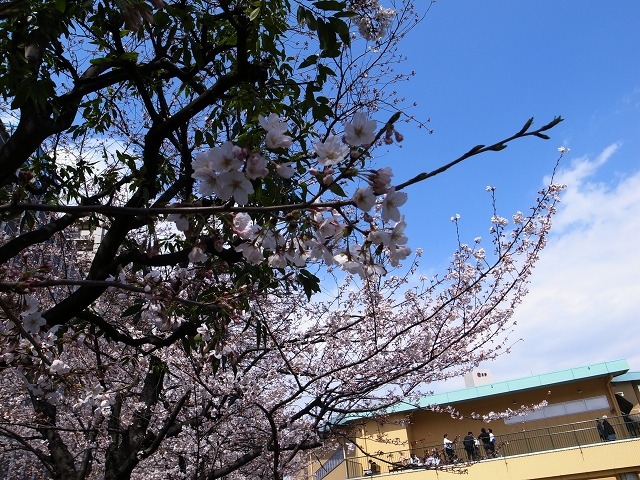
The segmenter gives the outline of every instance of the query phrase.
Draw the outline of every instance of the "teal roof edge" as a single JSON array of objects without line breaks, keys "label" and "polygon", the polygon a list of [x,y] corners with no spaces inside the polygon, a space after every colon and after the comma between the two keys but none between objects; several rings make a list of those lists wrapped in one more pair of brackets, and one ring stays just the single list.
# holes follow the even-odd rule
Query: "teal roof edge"
[{"label": "teal roof edge", "polygon": [[[628,372],[629,368],[626,358],[579,367],[544,374],[468,388],[437,394],[425,396],[421,398],[418,405],[400,404],[393,408],[389,413],[404,412],[425,408],[434,405],[448,405],[510,392],[524,391],[558,384],[573,381],[610,375],[615,377],[613,381],[620,381],[622,375]],[[637,372],[638,377],[640,380],[640,372]]]},{"label": "teal roof edge", "polygon": [[612,379],[612,383],[629,382],[640,382],[640,372],[627,372],[627,373],[617,376]]}]

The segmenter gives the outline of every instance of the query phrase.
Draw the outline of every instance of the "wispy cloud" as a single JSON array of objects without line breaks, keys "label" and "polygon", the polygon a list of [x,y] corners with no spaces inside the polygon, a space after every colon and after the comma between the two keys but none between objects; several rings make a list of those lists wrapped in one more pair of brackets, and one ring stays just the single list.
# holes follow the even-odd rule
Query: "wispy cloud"
[{"label": "wispy cloud", "polygon": [[517,325],[513,337],[524,339],[515,345],[511,355],[489,366],[500,379],[506,379],[626,357],[632,370],[640,370],[640,351],[637,344],[638,333],[637,316],[640,309],[640,249],[636,247],[640,234],[640,170],[610,181],[599,174],[599,168],[616,157],[620,144],[607,146],[596,158],[582,157],[574,160],[569,167],[558,173],[557,181],[568,185],[548,243],[534,272],[529,294],[515,315]]}]

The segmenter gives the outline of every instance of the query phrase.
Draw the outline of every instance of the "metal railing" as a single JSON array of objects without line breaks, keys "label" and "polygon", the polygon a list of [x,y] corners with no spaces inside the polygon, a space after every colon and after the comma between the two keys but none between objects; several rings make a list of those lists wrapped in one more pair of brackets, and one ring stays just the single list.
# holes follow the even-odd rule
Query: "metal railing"
[{"label": "metal railing", "polygon": [[340,448],[315,472],[315,480],[321,480],[340,464],[341,464],[344,459],[344,451]]},{"label": "metal railing", "polygon": [[[473,459],[470,459],[460,440],[455,443],[453,455],[446,455],[440,443],[386,453],[374,452],[367,456],[346,458],[347,478],[354,478],[372,475],[370,468],[371,462],[375,462],[378,466],[379,473],[387,473],[409,469],[447,468],[453,465],[489,459],[495,457],[505,457],[589,445],[604,442],[597,429],[595,420],[584,421],[558,425],[497,435],[495,453],[485,451],[482,445],[474,452]],[[624,415],[617,417],[611,417],[607,419],[615,431],[615,440],[622,440],[640,437],[640,418]],[[412,457],[417,458],[417,462],[411,461]]]}]

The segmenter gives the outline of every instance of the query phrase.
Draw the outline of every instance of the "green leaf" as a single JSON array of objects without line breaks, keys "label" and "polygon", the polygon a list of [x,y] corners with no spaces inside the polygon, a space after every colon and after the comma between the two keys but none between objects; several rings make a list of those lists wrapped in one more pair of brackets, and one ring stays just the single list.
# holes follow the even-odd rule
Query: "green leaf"
[{"label": "green leaf", "polygon": [[308,67],[317,63],[318,57],[317,55],[309,55],[299,66],[300,69]]},{"label": "green leaf", "polygon": [[338,34],[343,43],[349,45],[351,40],[350,35],[349,27],[346,22],[336,17],[329,18],[329,23],[331,26]]},{"label": "green leaf", "polygon": [[198,129],[197,129],[194,134],[194,144],[197,148],[198,147],[201,145],[202,145],[204,139],[204,135],[202,131]]},{"label": "green leaf", "polygon": [[90,60],[90,64],[98,66],[101,65],[103,65],[112,61],[110,58],[102,57],[104,58],[98,58],[92,59]]},{"label": "green leaf", "polygon": [[314,293],[320,292],[320,279],[305,269],[301,269],[296,277],[302,286],[306,296],[309,300]]},{"label": "green leaf", "polygon": [[344,191],[340,185],[338,183],[334,182],[329,185],[328,188],[331,192],[339,196],[343,197],[347,197],[346,193]]},{"label": "green leaf", "polygon": [[55,0],[55,7],[58,12],[64,13],[66,8],[66,0]]},{"label": "green leaf", "polygon": [[261,7],[259,6],[251,11],[249,15],[249,20],[252,21],[253,21],[259,17],[261,11]]},{"label": "green leaf", "polygon": [[297,12],[297,20],[298,24],[301,24],[305,22],[306,16],[306,10],[304,7],[300,6],[299,5]]},{"label": "green leaf", "polygon": [[333,15],[337,18],[349,18],[358,17],[359,15],[357,12],[349,10],[345,11],[339,12]]},{"label": "green leaf", "polygon": [[321,0],[313,3],[313,6],[321,10],[330,11],[341,11],[345,9],[346,5],[342,2],[334,0]]},{"label": "green leaf", "polygon": [[124,311],[121,315],[123,317],[131,316],[136,314],[140,312],[142,308],[143,304],[142,303],[138,303],[131,306]]},{"label": "green leaf", "polygon": [[119,59],[124,61],[128,61],[137,62],[137,61],[139,54],[136,52],[125,52],[119,56]]}]

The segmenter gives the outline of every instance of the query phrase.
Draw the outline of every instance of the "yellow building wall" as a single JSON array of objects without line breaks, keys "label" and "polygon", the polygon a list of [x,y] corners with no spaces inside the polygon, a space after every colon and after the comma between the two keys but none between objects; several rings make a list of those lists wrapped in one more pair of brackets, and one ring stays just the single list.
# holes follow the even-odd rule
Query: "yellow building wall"
[{"label": "yellow building wall", "polygon": [[[351,433],[356,444],[356,448],[348,450],[347,461],[352,462],[349,468],[353,471],[360,471],[365,472],[369,467],[367,458],[363,456],[365,452],[376,457],[380,457],[389,452],[395,452],[409,448],[409,440],[406,425],[406,415],[396,415],[386,419],[384,423],[372,420],[366,421],[352,425],[352,429]],[[355,465],[353,457],[357,457],[359,465]]]},{"label": "yellow building wall", "polygon": [[427,470],[420,469],[380,475],[380,480],[393,477],[393,480],[458,480],[462,477],[466,480],[542,480],[549,479],[575,480],[618,479],[616,475],[625,472],[640,472],[640,440],[636,439],[622,442],[606,443],[585,447],[495,459],[449,469]]},{"label": "yellow building wall", "polygon": [[[322,480],[345,480],[347,476],[346,465],[344,461],[339,465],[327,475]],[[314,479],[315,480],[315,477],[311,477]]]}]

